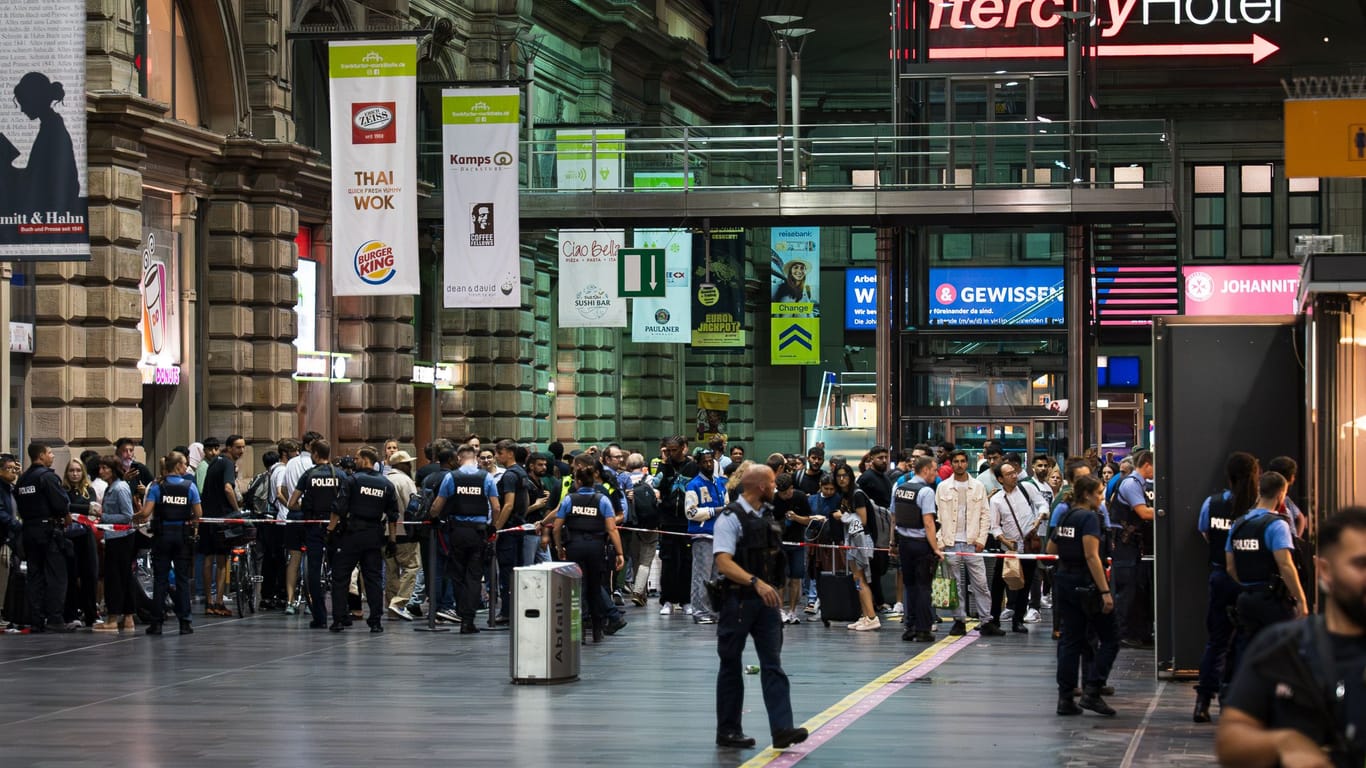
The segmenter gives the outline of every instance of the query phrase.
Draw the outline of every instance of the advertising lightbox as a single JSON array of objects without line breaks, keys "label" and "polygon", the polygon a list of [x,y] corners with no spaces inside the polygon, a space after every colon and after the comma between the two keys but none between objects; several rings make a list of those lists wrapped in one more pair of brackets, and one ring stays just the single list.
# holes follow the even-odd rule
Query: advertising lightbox
[{"label": "advertising lightbox", "polygon": [[930,325],[957,326],[1060,326],[1064,324],[1064,275],[1062,267],[998,267],[966,268],[931,268],[929,275],[929,294],[927,318]]},{"label": "advertising lightbox", "polygon": [[1189,316],[1278,315],[1298,313],[1297,294],[1300,276],[1300,266],[1292,265],[1219,266],[1189,266],[1184,268],[1185,296],[1185,314]]}]

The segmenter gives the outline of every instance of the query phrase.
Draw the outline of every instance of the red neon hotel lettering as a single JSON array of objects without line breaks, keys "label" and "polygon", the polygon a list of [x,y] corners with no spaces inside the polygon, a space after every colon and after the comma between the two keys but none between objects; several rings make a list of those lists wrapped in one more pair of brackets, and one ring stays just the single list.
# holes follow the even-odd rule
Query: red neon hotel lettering
[{"label": "red neon hotel lettering", "polygon": [[[1191,24],[1197,26],[1279,23],[1282,19],[1282,0],[1102,0],[1100,6],[1105,10],[1098,22],[1104,39],[1119,36],[1132,20],[1147,26],[1154,24]],[[1058,13],[1069,8],[1068,0],[960,0],[953,4],[933,2],[930,29],[1012,29],[1024,23],[1039,29],[1057,27],[1063,19]],[[1142,5],[1141,18],[1134,14]]]}]

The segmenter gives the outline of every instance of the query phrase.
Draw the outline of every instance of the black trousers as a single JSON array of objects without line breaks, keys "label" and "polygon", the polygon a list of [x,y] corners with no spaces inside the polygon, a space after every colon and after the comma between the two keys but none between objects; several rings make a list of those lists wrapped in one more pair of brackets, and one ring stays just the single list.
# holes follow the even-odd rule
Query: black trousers
[{"label": "black trousers", "polygon": [[882,579],[888,571],[890,558],[889,553],[881,551],[874,551],[870,559],[871,579],[871,592],[875,608],[884,605],[889,605],[897,601],[887,599],[883,592]]},{"label": "black trousers", "polygon": [[1238,665],[1251,642],[1261,630],[1273,624],[1295,619],[1294,607],[1284,598],[1274,594],[1266,588],[1249,588],[1236,597],[1236,619],[1231,652],[1226,661],[1224,680],[1230,680],[1238,671]]},{"label": "black trousers", "polygon": [[383,576],[383,558],[381,548],[375,547],[356,550],[343,544],[341,548],[331,554],[332,578],[331,586],[333,621],[345,621],[351,576],[359,564],[366,599],[369,606],[369,624],[373,625],[381,622],[385,610]]},{"label": "black trousers", "polygon": [[33,628],[44,628],[48,623],[63,624],[63,612],[67,589],[67,565],[60,541],[55,537],[62,535],[60,528],[47,522],[27,523],[23,529],[24,545],[27,567],[27,595]]},{"label": "black trousers", "polygon": [[282,600],[285,596],[285,578],[287,561],[285,549],[285,526],[265,524],[257,526],[258,540],[262,553],[261,573],[262,579],[261,596],[263,600]]},{"label": "black trousers", "polygon": [[72,556],[67,559],[68,585],[63,618],[68,622],[80,619],[86,626],[93,626],[97,615],[97,601],[99,565],[97,548],[93,533],[87,533],[68,539],[72,546]]},{"label": "black trousers", "polygon": [[582,598],[586,614],[591,618],[591,627],[606,624],[609,611],[604,588],[605,578],[608,572],[605,566],[605,545],[604,541],[587,538],[570,541],[566,547],[566,556],[577,564],[582,572]]},{"label": "black trousers", "polygon": [[107,613],[110,620],[122,615],[132,615],[136,613],[135,592],[138,588],[134,571],[134,562],[136,558],[137,534],[132,534],[119,538],[105,540],[104,580]]},{"label": "black trousers", "polygon": [[1141,560],[1141,550],[1134,545],[1117,543],[1113,553],[1111,572],[1114,596],[1114,612],[1116,628],[1121,639],[1146,643],[1151,641],[1154,632],[1152,610],[1152,575],[1150,564]]},{"label": "black trousers", "polygon": [[691,602],[692,557],[691,548],[691,538],[666,533],[660,536],[660,555],[661,563],[660,586],[660,604],[686,604]]},{"label": "black trousers", "polygon": [[1033,581],[1038,561],[1031,559],[1020,560],[1025,586],[1020,590],[1009,590],[1003,578],[1004,561],[998,561],[999,565],[990,582],[990,590],[992,605],[992,616],[999,622],[1003,607],[1009,607],[1014,613],[1012,620],[1012,626],[1022,626],[1027,609],[1030,586]]},{"label": "black trousers", "polygon": [[[446,561],[448,578],[452,580],[456,598],[456,611],[464,624],[473,625],[475,613],[480,605],[480,593],[484,569],[485,539],[482,528],[457,524],[446,527],[446,535],[449,554]],[[430,605],[435,606],[438,602],[435,593],[429,592],[433,598]]]},{"label": "black trousers", "polygon": [[164,620],[164,608],[172,566],[175,571],[177,584],[173,596],[174,608],[177,618],[183,621],[191,621],[191,585],[194,556],[192,544],[182,526],[164,526],[162,533],[153,539],[152,554],[153,572],[152,623],[159,624]]},{"label": "black trousers", "polygon": [[[1095,585],[1089,572],[1081,570],[1058,570],[1054,577],[1054,611],[1061,615],[1062,635],[1057,647],[1058,665],[1056,675],[1059,695],[1070,698],[1077,685],[1079,662],[1082,668],[1084,687],[1089,691],[1097,691],[1105,685],[1118,652],[1118,642],[1113,614],[1089,614],[1083,609],[1077,589]],[[1094,649],[1094,656],[1089,664],[1084,661],[1084,650],[1087,646]]]},{"label": "black trousers", "polygon": [[931,632],[933,612],[931,601],[932,582],[939,563],[927,539],[902,537],[899,541],[899,556],[906,599],[903,623],[917,632]]}]

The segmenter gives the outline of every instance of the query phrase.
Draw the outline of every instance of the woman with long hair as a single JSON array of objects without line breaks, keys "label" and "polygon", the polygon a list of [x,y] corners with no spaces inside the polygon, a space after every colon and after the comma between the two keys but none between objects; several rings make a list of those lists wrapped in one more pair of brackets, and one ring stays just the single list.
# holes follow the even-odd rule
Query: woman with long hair
[{"label": "woman with long hair", "polygon": [[[74,519],[64,532],[72,547],[71,555],[67,558],[68,585],[64,618],[69,623],[78,619],[87,627],[94,627],[97,619],[97,585],[99,568],[97,548],[93,528]],[[92,519],[99,515],[99,506],[84,465],[79,459],[72,459],[67,465],[62,477],[62,485],[69,496],[71,516]]]},{"label": "woman with long hair", "polygon": [[[134,596],[136,587],[133,567],[137,545],[135,532],[131,529],[113,530],[105,532],[104,588],[106,604],[106,629],[133,630],[135,609]],[[116,456],[102,456],[98,462],[98,474],[108,485],[105,493],[102,514],[103,523],[132,526],[134,513],[132,489],[123,478],[122,462]]]},{"label": "woman with long hair", "polygon": [[833,472],[839,505],[833,516],[843,524],[848,566],[855,578],[862,616],[858,621],[848,625],[849,629],[860,631],[880,629],[880,621],[875,612],[870,584],[870,563],[872,555],[872,542],[865,529],[872,503],[863,491],[857,488],[852,467],[847,464],[840,464]]}]

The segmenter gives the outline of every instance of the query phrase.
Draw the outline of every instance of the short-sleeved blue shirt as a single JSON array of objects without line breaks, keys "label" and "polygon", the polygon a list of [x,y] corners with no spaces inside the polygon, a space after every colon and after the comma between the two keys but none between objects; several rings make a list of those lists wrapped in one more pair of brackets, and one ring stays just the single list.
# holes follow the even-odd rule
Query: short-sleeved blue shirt
[{"label": "short-sleeved blue shirt", "polygon": [[[1263,533],[1263,543],[1268,551],[1287,550],[1294,549],[1291,527],[1284,517],[1280,518],[1267,526]],[[1264,508],[1257,508],[1247,513],[1244,517],[1248,522],[1272,513]],[[1232,552],[1233,537],[1231,534],[1225,544],[1225,552]]]},{"label": "short-sleeved blue shirt", "polygon": [[[1197,524],[1198,531],[1203,534],[1210,533],[1210,502],[1213,497],[1207,497],[1202,505]],[[1220,496],[1225,500],[1232,500],[1232,493],[1228,490],[1224,490]],[[1234,514],[1238,514],[1235,509]]]},{"label": "short-sleeved blue shirt", "polygon": [[[152,484],[147,490],[145,500],[154,503],[159,501],[161,497],[161,483],[157,482]],[[187,488],[190,505],[201,504],[201,498],[198,490],[193,481],[190,481],[184,484]]]},{"label": "short-sleeved blue shirt", "polygon": [[[713,555],[723,552],[735,556],[742,529],[741,523],[736,514],[723,513],[717,518],[713,533]],[[748,515],[759,516],[763,513],[753,508],[742,495],[735,501]]]},{"label": "short-sleeved blue shirt", "polygon": [[[444,476],[437,494],[441,498],[449,500],[455,493],[455,484],[453,478],[453,474],[473,475],[482,471],[476,464],[464,464]],[[500,498],[496,483],[490,474],[485,473],[484,492],[487,498]],[[456,515],[453,519],[465,522],[477,522],[477,521]],[[489,522],[486,518],[483,522]]]},{"label": "short-sleeved blue shirt", "polygon": [[[1136,469],[1121,481],[1117,489],[1118,498],[1128,505],[1130,509],[1135,509],[1139,506],[1148,506],[1150,502],[1145,492],[1146,480]],[[1131,477],[1137,482],[1128,482]]]}]

